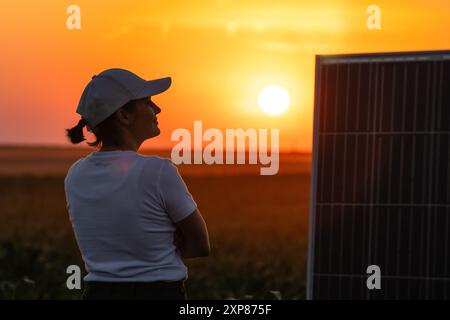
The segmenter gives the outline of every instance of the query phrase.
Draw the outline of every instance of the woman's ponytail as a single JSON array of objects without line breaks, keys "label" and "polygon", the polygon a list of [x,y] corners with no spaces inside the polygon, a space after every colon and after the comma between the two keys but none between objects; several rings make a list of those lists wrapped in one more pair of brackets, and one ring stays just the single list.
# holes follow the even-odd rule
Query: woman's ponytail
[{"label": "woman's ponytail", "polygon": [[66,133],[68,137],[73,144],[76,144],[81,142],[85,140],[83,133],[83,128],[86,124],[87,126],[87,121],[82,117],[79,121],[77,125],[70,129],[66,129]]}]

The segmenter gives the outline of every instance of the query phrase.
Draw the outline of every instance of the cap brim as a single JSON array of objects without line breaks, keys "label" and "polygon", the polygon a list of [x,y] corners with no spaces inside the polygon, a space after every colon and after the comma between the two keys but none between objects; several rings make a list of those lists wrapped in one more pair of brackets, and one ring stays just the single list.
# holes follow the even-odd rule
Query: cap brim
[{"label": "cap brim", "polygon": [[171,86],[171,81],[172,83],[171,77],[164,77],[166,78],[162,78],[148,81],[144,87],[141,91],[136,97],[136,99],[144,98],[147,97],[159,94],[165,91]]}]

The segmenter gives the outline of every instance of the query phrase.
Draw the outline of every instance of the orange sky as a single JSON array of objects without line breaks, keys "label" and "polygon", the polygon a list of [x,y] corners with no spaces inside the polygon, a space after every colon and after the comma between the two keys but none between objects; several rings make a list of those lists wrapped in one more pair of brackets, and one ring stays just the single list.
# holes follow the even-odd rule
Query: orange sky
[{"label": "orange sky", "polygon": [[[143,0],[111,1],[98,0],[68,1],[42,0],[38,1],[0,0],[0,34],[1,48],[0,71],[0,144],[52,144],[69,145],[64,135],[64,128],[73,126],[79,118],[75,111],[81,92],[93,74],[112,67],[126,68],[147,79],[171,76],[174,82],[168,91],[153,98],[164,111],[158,116],[162,135],[145,143],[144,147],[171,147],[170,134],[177,128],[193,129],[193,120],[202,120],[204,129],[215,128],[274,128],[280,128],[280,146],[282,150],[310,151],[312,140],[314,58],[316,54],[450,49],[450,0],[369,1],[349,0],[341,1],[264,1],[260,0],[246,1],[207,0],[203,1],[147,1]],[[257,105],[257,96],[260,89],[269,84],[283,85],[291,95],[291,106],[285,114],[275,117],[262,114]],[[380,5],[382,29],[371,31],[366,28],[367,8],[370,4]],[[66,26],[66,9],[72,3],[81,8],[81,30],[69,30]]]}]

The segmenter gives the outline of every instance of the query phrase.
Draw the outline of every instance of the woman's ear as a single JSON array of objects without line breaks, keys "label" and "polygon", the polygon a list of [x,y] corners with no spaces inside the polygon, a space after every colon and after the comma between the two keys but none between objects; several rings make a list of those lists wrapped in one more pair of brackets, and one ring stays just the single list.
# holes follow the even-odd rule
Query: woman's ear
[{"label": "woman's ear", "polygon": [[121,108],[116,111],[116,116],[119,122],[125,125],[130,125],[133,123],[134,119],[134,114],[126,111],[122,108]]}]

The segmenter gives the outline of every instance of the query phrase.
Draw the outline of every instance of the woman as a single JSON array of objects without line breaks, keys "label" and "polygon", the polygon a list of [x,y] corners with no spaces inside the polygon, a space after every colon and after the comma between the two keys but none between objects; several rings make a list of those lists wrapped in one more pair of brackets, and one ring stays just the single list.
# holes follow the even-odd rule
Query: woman
[{"label": "woman", "polygon": [[65,179],[66,200],[70,218],[87,273],[84,279],[85,288],[82,299],[187,299],[184,282],[187,278],[187,269],[182,259],[209,256],[210,248],[206,225],[176,167],[170,159],[142,155],[136,152],[144,141],[160,134],[156,115],[162,110],[151,100],[152,96],[163,92],[171,86],[171,77],[146,81],[129,71],[121,69],[109,69],[92,78],[82,95],[76,112],[82,117],[76,126],[66,131],[72,143],[79,143],[85,140],[83,133],[84,126],[95,134],[96,140],[87,144],[100,149],[77,161],[71,166]]}]

